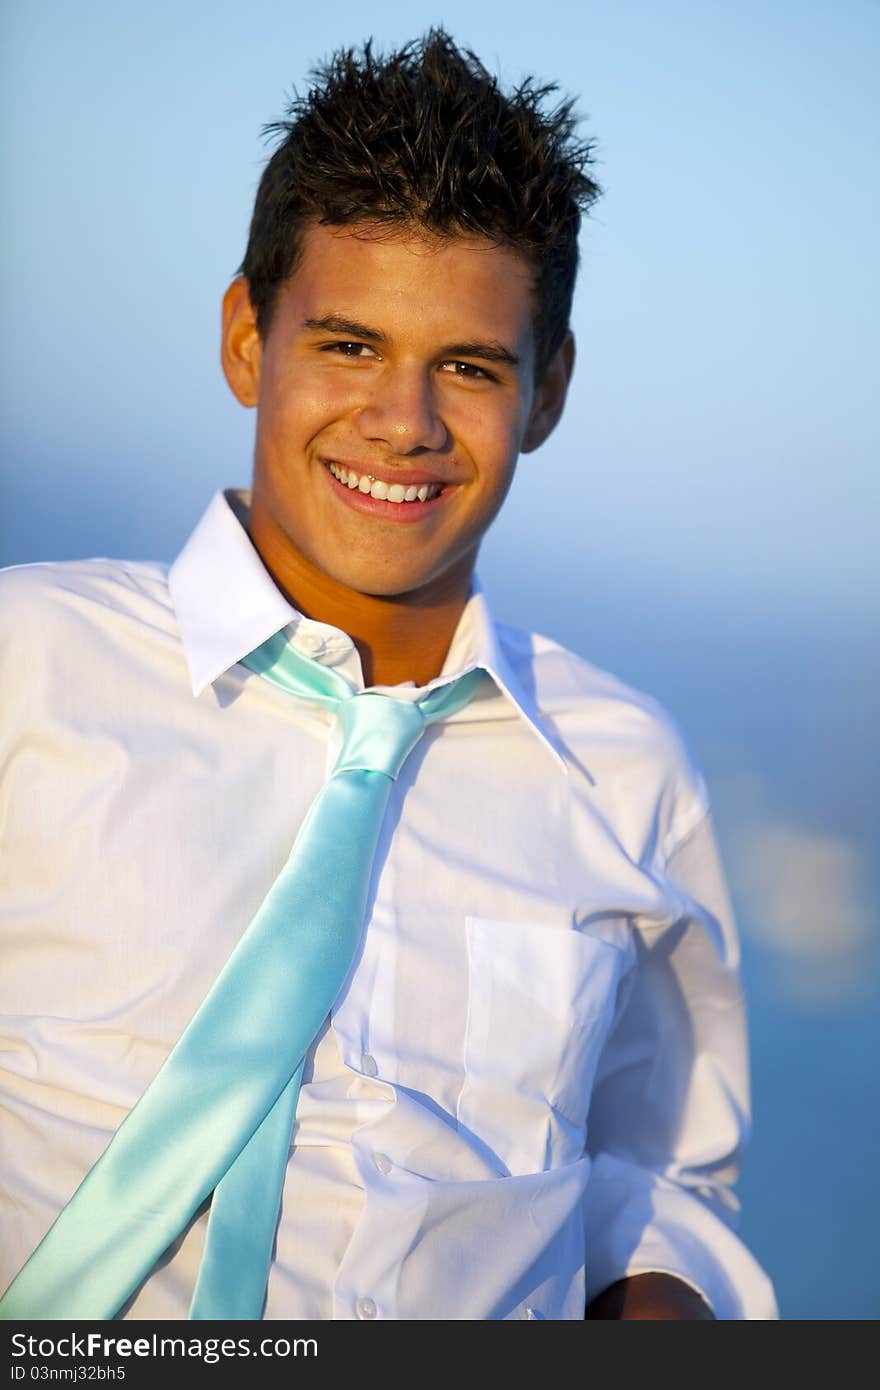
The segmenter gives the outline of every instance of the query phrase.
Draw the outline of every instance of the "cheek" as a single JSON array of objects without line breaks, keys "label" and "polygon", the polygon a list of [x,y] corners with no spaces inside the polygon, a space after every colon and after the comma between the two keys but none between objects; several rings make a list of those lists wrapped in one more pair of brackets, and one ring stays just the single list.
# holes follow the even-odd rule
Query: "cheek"
[{"label": "cheek", "polygon": [[283,452],[307,446],[321,431],[356,411],[361,402],[351,381],[293,372],[282,381],[276,383],[261,410],[261,423],[266,441],[273,451]]},{"label": "cheek", "polygon": [[490,482],[506,478],[511,471],[518,455],[522,434],[520,411],[515,403],[490,409],[476,401],[464,410],[459,410],[455,419],[450,418],[448,422],[458,440],[467,448],[479,471]]}]

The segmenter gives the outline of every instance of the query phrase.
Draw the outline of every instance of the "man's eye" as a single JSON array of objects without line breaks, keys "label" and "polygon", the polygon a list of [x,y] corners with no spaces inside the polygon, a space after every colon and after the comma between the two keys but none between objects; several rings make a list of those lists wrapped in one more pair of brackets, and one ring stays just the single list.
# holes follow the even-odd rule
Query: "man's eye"
[{"label": "man's eye", "polygon": [[325,345],[322,350],[333,353],[337,353],[346,357],[357,358],[368,352],[372,353],[374,351],[364,343],[354,342],[334,342]]},{"label": "man's eye", "polygon": [[491,374],[484,369],[464,361],[451,361],[443,364],[443,369],[463,379],[484,379],[493,380]]}]

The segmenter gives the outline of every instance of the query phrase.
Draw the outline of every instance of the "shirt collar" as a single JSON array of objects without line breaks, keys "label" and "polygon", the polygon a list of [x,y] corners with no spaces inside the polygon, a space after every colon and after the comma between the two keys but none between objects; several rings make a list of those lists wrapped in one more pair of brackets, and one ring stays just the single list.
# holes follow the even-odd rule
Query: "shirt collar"
[{"label": "shirt collar", "polygon": [[[248,536],[246,526],[250,495],[246,490],[218,491],[168,572],[169,588],[182,638],[192,689],[195,696],[268,638],[285,627],[294,645],[321,660],[314,649],[319,646],[325,654],[351,647],[351,639],[337,628],[306,618],[282,595]],[[475,574],[471,592],[454,635],[441,674],[428,688],[478,666],[486,670],[564,771],[568,769],[557,740],[543,722],[531,691],[524,687],[504,653],[482,586]]]}]

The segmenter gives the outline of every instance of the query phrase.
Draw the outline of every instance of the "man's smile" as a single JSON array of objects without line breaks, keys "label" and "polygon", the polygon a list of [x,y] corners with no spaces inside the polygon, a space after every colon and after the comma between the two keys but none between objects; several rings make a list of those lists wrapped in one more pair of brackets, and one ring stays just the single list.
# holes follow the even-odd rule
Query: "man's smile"
[{"label": "man's smile", "polygon": [[323,470],[334,493],[342,503],[365,515],[378,519],[402,522],[416,522],[435,512],[458,487],[439,482],[424,471],[400,468],[384,470],[384,477],[377,472],[362,472],[352,467],[322,458]]}]

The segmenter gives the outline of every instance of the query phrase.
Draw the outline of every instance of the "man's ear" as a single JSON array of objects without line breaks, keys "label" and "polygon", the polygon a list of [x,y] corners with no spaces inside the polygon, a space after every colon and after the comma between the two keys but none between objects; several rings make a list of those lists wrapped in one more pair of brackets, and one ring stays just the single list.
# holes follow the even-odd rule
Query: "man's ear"
[{"label": "man's ear", "polygon": [[535,450],[547,439],[561,417],[575,363],[575,343],[573,334],[569,331],[560,347],[554,355],[536,389],[521,449],[524,454]]},{"label": "man's ear", "polygon": [[258,402],[261,356],[261,343],[257,329],[256,314],[250,300],[248,281],[239,275],[229,286],[223,298],[222,317],[221,362],[226,379],[237,400],[244,406],[256,406]]}]

